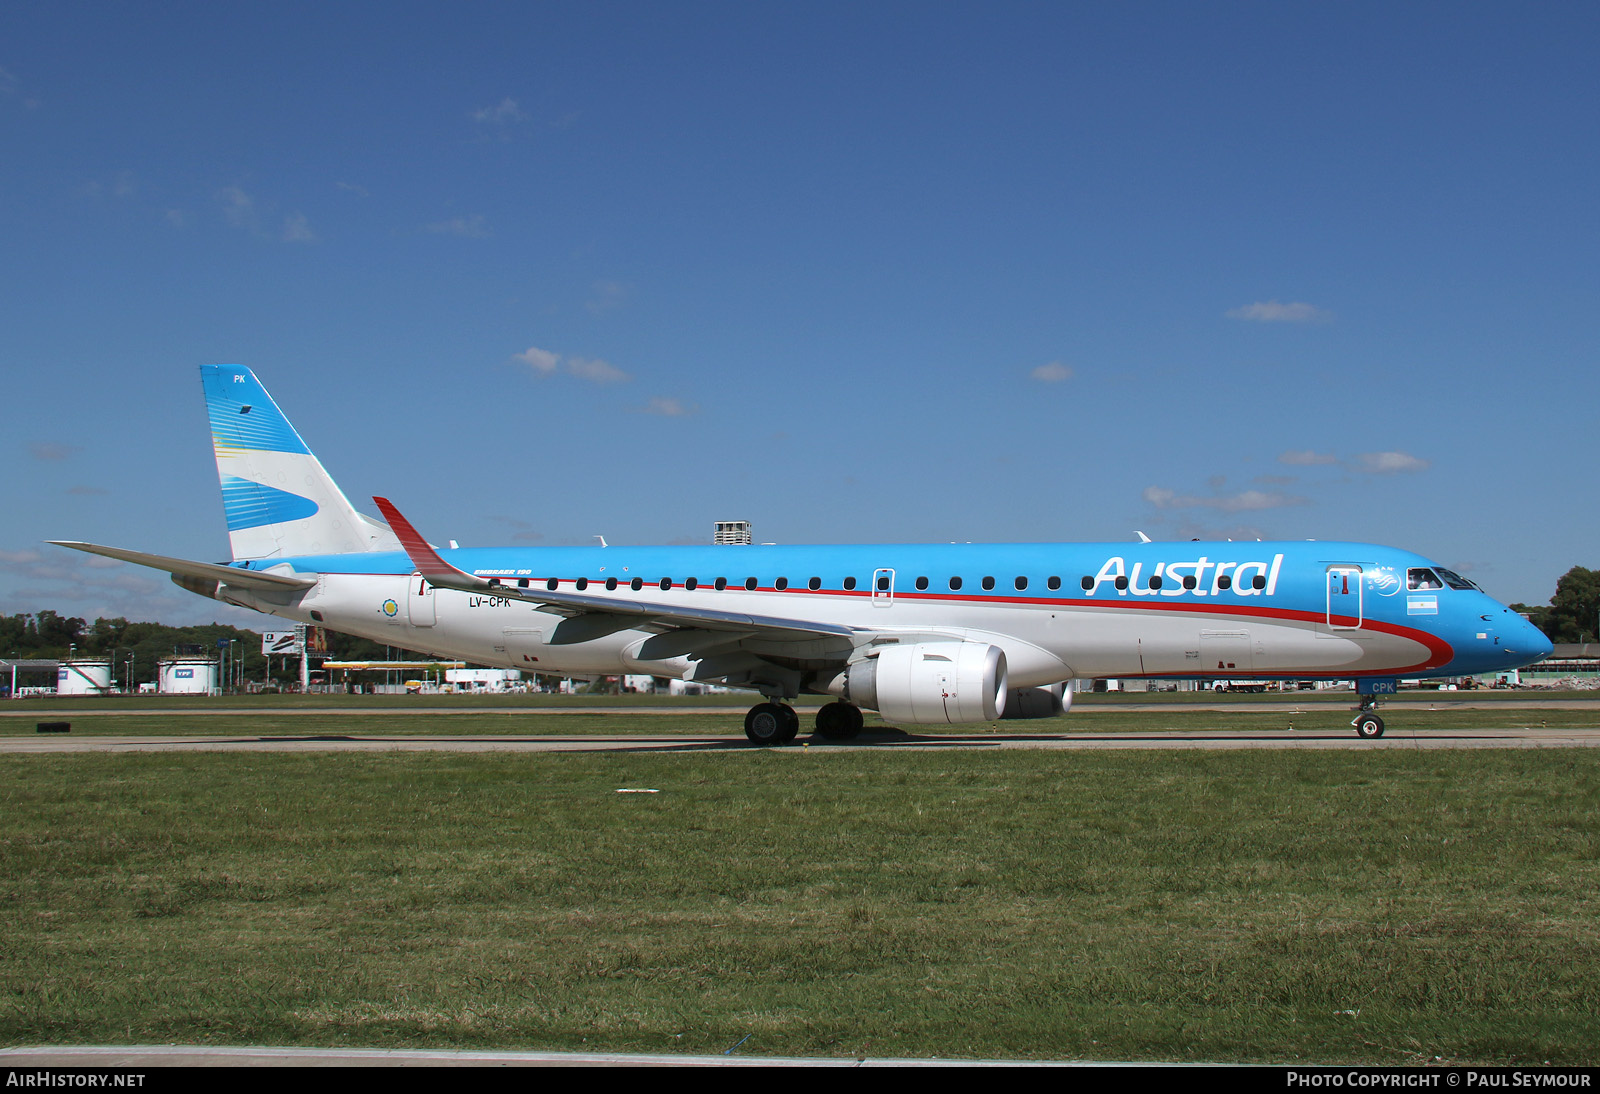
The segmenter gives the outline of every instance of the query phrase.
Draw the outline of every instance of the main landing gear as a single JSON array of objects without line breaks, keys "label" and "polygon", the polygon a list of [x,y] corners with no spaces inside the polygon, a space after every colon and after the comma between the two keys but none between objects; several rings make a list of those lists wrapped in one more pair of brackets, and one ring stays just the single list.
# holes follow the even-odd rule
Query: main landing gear
[{"label": "main landing gear", "polygon": [[1385,729],[1383,719],[1376,714],[1377,700],[1374,695],[1363,695],[1357,717],[1351,723],[1359,737],[1366,739],[1375,739],[1383,736]]},{"label": "main landing gear", "polygon": [[861,732],[864,721],[861,710],[853,704],[841,701],[828,704],[819,709],[816,719],[817,734],[828,740],[847,740],[855,738]]},{"label": "main landing gear", "polygon": [[[758,745],[771,746],[786,744],[794,740],[800,730],[800,718],[793,708],[781,703],[768,701],[751,708],[745,718],[745,732],[751,742]],[[855,738],[861,731],[864,720],[859,708],[847,702],[836,702],[825,705],[817,712],[816,733],[827,740],[846,740]]]},{"label": "main landing gear", "polygon": [[771,702],[764,702],[750,709],[745,718],[745,732],[750,741],[759,745],[781,745],[792,741],[798,734],[801,720],[793,708],[783,704]]}]

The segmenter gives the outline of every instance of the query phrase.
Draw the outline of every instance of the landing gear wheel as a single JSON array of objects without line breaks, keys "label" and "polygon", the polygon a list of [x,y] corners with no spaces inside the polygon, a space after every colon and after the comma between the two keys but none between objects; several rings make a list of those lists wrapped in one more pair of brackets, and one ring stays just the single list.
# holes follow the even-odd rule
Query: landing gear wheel
[{"label": "landing gear wheel", "polygon": [[785,727],[783,733],[783,743],[791,742],[798,736],[801,726],[800,716],[792,707],[785,705],[780,705],[780,709],[785,713]]},{"label": "landing gear wheel", "polygon": [[816,720],[816,729],[818,734],[826,740],[847,740],[855,738],[860,732],[863,724],[863,718],[859,709],[852,704],[843,702],[834,702],[826,705],[819,709]]},{"label": "landing gear wheel", "polygon": [[780,745],[791,739],[790,730],[791,723],[798,730],[798,718],[792,709],[777,703],[762,703],[750,709],[745,718],[745,732],[751,742],[764,746]]},{"label": "landing gear wheel", "polygon": [[1356,719],[1355,728],[1358,736],[1365,739],[1375,739],[1383,736],[1385,729],[1384,722],[1378,715],[1370,713],[1363,713]]}]

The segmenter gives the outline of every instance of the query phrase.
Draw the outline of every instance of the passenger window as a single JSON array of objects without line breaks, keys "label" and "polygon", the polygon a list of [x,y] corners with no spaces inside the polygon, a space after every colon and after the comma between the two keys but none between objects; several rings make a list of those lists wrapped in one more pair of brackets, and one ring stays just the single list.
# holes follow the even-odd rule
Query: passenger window
[{"label": "passenger window", "polygon": [[1094,578],[1088,575],[1086,575],[1081,578],[1080,586],[1085,591],[1089,591],[1093,589],[1095,584]]},{"label": "passenger window", "polygon": [[1157,590],[1161,589],[1163,585],[1163,581],[1160,575],[1152,575],[1149,579],[1148,584],[1148,588],[1152,590]]},{"label": "passenger window", "polygon": [[995,579],[991,576],[984,576],[981,583],[982,587],[985,591],[992,590],[995,585]]},{"label": "passenger window", "polygon": [[579,577],[575,582],[575,586],[578,591],[583,591],[586,589],[588,582],[586,578]]},{"label": "passenger window", "polygon": [[888,591],[890,579],[887,575],[878,576],[876,584],[878,591]]},{"label": "passenger window", "polygon": [[753,591],[758,587],[758,583],[756,577],[748,577],[745,582],[745,588],[749,591]]},{"label": "passenger window", "polygon": [[1020,591],[1026,590],[1028,586],[1028,579],[1024,576],[1018,576],[1015,580],[1014,584],[1016,589]]},{"label": "passenger window", "polygon": [[696,589],[698,584],[697,579],[693,577],[685,579],[684,588],[688,591],[692,591]]},{"label": "passenger window", "polygon": [[949,579],[949,588],[953,591],[959,591],[963,585],[963,579],[958,576],[954,576]]},{"label": "passenger window", "polygon": [[1182,580],[1182,587],[1187,590],[1194,590],[1197,586],[1197,578],[1192,574],[1185,576]]},{"label": "passenger window", "polygon": [[786,577],[778,577],[775,582],[775,588],[779,591],[787,590],[788,584]]},{"label": "passenger window", "polygon": [[1126,576],[1119,575],[1114,580],[1114,587],[1120,591],[1127,589],[1129,582]]},{"label": "passenger window", "polygon": [[853,591],[856,587],[856,579],[852,575],[843,579],[843,588],[847,591]]},{"label": "passenger window", "polygon": [[553,591],[557,590],[559,583],[558,579],[551,578],[546,581],[546,587],[548,591]]},{"label": "passenger window", "polygon": [[1224,574],[1218,577],[1216,583],[1218,588],[1224,590],[1230,589],[1233,581],[1229,575]]},{"label": "passenger window", "polygon": [[923,576],[920,576],[916,579],[915,586],[918,591],[927,590],[929,582],[927,577]]},{"label": "passenger window", "polygon": [[522,578],[518,580],[517,584],[519,588],[525,589],[529,587],[529,580],[526,578]]},{"label": "passenger window", "polygon": [[821,578],[815,576],[809,579],[808,586],[810,590],[815,591],[821,589]]},{"label": "passenger window", "polygon": [[1047,588],[1052,591],[1059,590],[1061,586],[1061,578],[1058,576],[1050,576],[1047,581]]},{"label": "passenger window", "polygon": [[672,584],[670,577],[664,577],[659,581],[659,586],[662,591],[670,591]]},{"label": "passenger window", "polygon": [[630,583],[631,588],[635,591],[641,591],[643,583],[643,578],[634,577]]},{"label": "passenger window", "polygon": [[606,579],[605,586],[608,591],[613,591],[617,588],[618,580],[616,577],[611,577]]},{"label": "passenger window", "polygon": [[1261,574],[1256,574],[1252,579],[1252,587],[1256,590],[1264,590],[1267,585],[1267,578]]},{"label": "passenger window", "polygon": [[715,580],[714,584],[716,591],[722,591],[726,589],[727,583],[727,578],[718,576]]}]

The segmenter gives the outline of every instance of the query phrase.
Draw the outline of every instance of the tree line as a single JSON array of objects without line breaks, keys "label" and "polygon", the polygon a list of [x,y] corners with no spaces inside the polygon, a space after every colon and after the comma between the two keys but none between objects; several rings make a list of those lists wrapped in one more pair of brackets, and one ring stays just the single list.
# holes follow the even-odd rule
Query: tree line
[{"label": "tree line", "polygon": [[[205,656],[216,656],[220,642],[236,641],[234,656],[242,658],[245,679],[267,680],[267,660],[261,652],[261,633],[218,623],[179,627],[153,622],[131,622],[124,618],[96,618],[91,624],[82,618],[64,616],[52,610],[0,616],[0,658],[65,660],[70,657],[113,660],[117,680],[122,682],[131,660],[134,682],[155,682],[158,662],[171,657],[181,649],[199,647]],[[327,658],[340,660],[428,659],[428,655],[396,649],[363,638],[327,631]],[[273,656],[271,679],[283,682],[298,681],[298,659]]]},{"label": "tree line", "polygon": [[1571,569],[1558,580],[1556,590],[1548,605],[1534,606],[1510,604],[1511,609],[1524,614],[1554,643],[1575,643],[1600,640],[1600,572],[1579,566]]}]

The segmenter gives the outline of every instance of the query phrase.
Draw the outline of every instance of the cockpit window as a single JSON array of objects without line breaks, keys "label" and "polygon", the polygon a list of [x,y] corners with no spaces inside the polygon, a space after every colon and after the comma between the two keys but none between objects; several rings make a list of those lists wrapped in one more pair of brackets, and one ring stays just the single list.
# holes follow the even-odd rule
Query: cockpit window
[{"label": "cockpit window", "polygon": [[1452,589],[1463,590],[1478,589],[1475,583],[1450,570],[1441,567],[1436,569],[1438,574]]},{"label": "cockpit window", "polygon": [[1443,583],[1432,570],[1425,568],[1412,568],[1408,570],[1407,586],[1409,591],[1430,590],[1435,590],[1444,588]]}]

